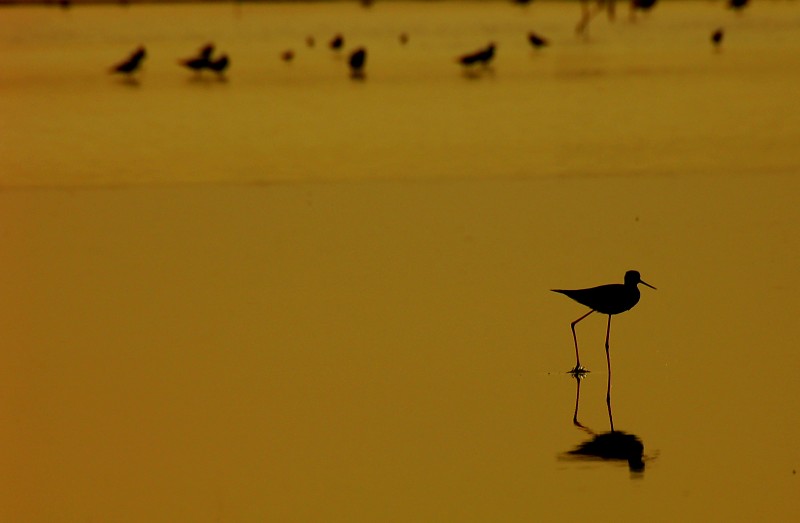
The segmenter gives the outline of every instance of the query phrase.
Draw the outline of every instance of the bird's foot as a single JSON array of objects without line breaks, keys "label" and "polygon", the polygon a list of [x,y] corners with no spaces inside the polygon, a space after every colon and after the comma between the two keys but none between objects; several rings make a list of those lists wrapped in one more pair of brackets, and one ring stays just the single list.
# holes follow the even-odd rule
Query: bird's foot
[{"label": "bird's foot", "polygon": [[579,365],[576,365],[572,370],[568,371],[568,373],[577,378],[581,378],[583,377],[590,372],[589,370]]}]

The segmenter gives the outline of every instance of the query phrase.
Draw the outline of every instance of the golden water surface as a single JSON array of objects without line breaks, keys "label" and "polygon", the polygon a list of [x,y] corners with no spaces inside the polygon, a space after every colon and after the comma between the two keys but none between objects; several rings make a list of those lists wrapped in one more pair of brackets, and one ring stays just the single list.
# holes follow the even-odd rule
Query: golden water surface
[{"label": "golden water surface", "polygon": [[[797,313],[800,308],[799,120],[796,99],[797,68],[784,67],[799,45],[784,38],[799,14],[794,4],[759,3],[738,16],[716,4],[665,2],[643,21],[596,19],[586,40],[571,33],[579,10],[572,4],[535,4],[523,12],[508,5],[394,4],[369,11],[317,6],[332,26],[369,16],[393,39],[396,16],[431,28],[448,13],[478,33],[478,46],[491,34],[502,43],[540,15],[567,49],[539,57],[526,48],[498,55],[494,74],[465,79],[451,60],[468,38],[428,37],[420,74],[394,54],[395,69],[375,63],[364,82],[354,84],[331,56],[292,69],[294,88],[284,90],[277,63],[232,66],[228,82],[190,80],[171,60],[153,60],[137,88],[111,79],[85,56],[63,62],[52,44],[4,40],[4,60],[31,69],[3,69],[0,248],[0,520],[25,522],[326,521],[788,521],[800,510]],[[575,425],[574,349],[569,324],[587,309],[549,290],[620,282],[628,269],[637,269],[648,283],[636,308],[612,319],[611,340],[613,428],[636,436],[644,445],[644,471],[631,471],[626,460],[577,459],[567,453],[593,436]],[[579,422],[596,435],[610,431],[606,401],[605,316],[591,315],[577,326],[583,364],[593,371],[581,382]],[[0,11],[0,16],[59,16],[66,46],[93,48],[78,8],[65,13],[33,10]],[[206,27],[230,14],[230,6],[131,6],[130,15],[148,12],[155,25],[197,9]],[[706,29],[718,20],[755,39],[712,51]],[[699,18],[697,43],[664,44],[668,31]],[[205,33],[184,39],[164,34],[154,48],[193,51]],[[87,8],[85,16],[120,24],[117,9]],[[440,71],[429,54],[449,57]],[[291,99],[270,106],[264,94]]]}]

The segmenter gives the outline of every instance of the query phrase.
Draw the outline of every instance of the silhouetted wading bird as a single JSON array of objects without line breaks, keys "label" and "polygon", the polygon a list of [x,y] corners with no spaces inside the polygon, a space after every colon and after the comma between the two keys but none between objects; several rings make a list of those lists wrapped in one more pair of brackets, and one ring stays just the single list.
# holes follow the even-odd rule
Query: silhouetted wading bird
[{"label": "silhouetted wading bird", "polygon": [[208,68],[211,61],[211,56],[215,48],[214,43],[209,43],[199,49],[199,50],[197,55],[192,57],[180,60],[179,64],[196,72],[200,72],[204,69]]},{"label": "silhouetted wading bird", "polygon": [[610,332],[611,316],[632,309],[638,302],[641,296],[637,286],[640,283],[654,289],[654,287],[641,280],[639,272],[631,270],[625,273],[624,284],[609,284],[591,288],[572,290],[553,289],[553,292],[561,293],[590,308],[590,311],[571,323],[576,353],[576,367],[569,372],[576,374],[588,372],[580,364],[577,338],[575,331],[576,324],[594,312],[598,312],[608,315],[608,322],[605,346],[607,358],[608,371],[610,375],[609,336]]},{"label": "silhouetted wading bird", "polygon": [[340,34],[336,34],[329,43],[329,47],[333,50],[338,51],[342,49],[344,44],[344,37]]},{"label": "silhouetted wading bird", "polygon": [[716,49],[721,45],[724,37],[724,31],[721,27],[712,32],[711,39],[712,43]]},{"label": "silhouetted wading bird", "polygon": [[360,47],[351,53],[349,59],[349,64],[351,71],[351,75],[355,78],[363,78],[363,69],[365,64],[366,58],[366,48]]},{"label": "silhouetted wading bird", "polygon": [[528,40],[533,47],[538,50],[539,49],[547,46],[549,42],[544,38],[540,36],[533,32],[528,32]]},{"label": "silhouetted wading bird", "polygon": [[475,52],[462,55],[458,60],[461,65],[468,67],[476,64],[480,64],[487,67],[494,57],[495,53],[495,45],[492,41],[484,48]]},{"label": "silhouetted wading bird", "polygon": [[140,46],[124,61],[112,67],[110,73],[121,73],[129,76],[135,72],[140,68],[142,60],[146,57],[146,51],[144,47]]},{"label": "silhouetted wading bird", "polygon": [[230,64],[229,58],[227,54],[224,54],[215,60],[210,60],[207,67],[211,70],[218,74],[219,76],[223,76]]}]

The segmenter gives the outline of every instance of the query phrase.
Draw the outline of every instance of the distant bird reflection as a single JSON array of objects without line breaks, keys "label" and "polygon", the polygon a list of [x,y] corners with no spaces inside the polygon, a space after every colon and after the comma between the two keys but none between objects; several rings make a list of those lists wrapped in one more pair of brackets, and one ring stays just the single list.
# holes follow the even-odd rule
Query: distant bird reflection
[{"label": "distant bird reflection", "polygon": [[576,395],[575,408],[573,416],[573,424],[593,437],[573,449],[561,455],[562,460],[593,460],[619,462],[627,462],[630,471],[637,476],[643,474],[645,466],[644,445],[640,438],[635,435],[614,429],[610,398],[610,376],[608,381],[607,396],[608,412],[610,427],[610,432],[597,433],[582,424],[578,420],[578,414],[582,376],[575,376],[576,384]]},{"label": "distant bird reflection", "polygon": [[364,70],[367,54],[365,47],[360,47],[351,53],[348,61],[351,72],[351,77],[357,79],[364,79]]},{"label": "distant bird reflection", "polygon": [[608,315],[608,321],[605,345],[609,377],[611,372],[609,349],[610,326],[612,316],[629,310],[637,304],[640,298],[638,287],[639,283],[651,288],[656,288],[641,279],[639,271],[626,271],[623,284],[610,284],[590,288],[570,290],[556,289],[551,291],[563,294],[583,305],[590,307],[590,311],[571,323],[571,328],[575,344],[576,358],[576,367],[569,372],[575,374],[584,373],[588,371],[580,365],[577,337],[575,331],[575,325],[594,312],[598,312]]},{"label": "distant bird reflection", "polygon": [[604,11],[606,12],[609,19],[612,20],[615,18],[615,0],[596,0],[594,3],[594,8],[592,8],[592,2],[589,0],[581,0],[581,16],[575,30],[579,34],[585,34],[589,24],[595,16]]},{"label": "distant bird reflection", "polygon": [[111,68],[110,73],[116,73],[123,74],[128,78],[140,69],[142,62],[146,57],[147,54],[144,46],[140,46],[130,54],[128,58],[121,62]]}]

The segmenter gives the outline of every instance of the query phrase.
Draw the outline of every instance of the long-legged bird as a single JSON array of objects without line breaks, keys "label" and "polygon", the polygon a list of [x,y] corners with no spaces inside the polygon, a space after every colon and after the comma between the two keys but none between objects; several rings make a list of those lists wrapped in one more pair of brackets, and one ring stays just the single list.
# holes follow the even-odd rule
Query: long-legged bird
[{"label": "long-legged bird", "polygon": [[608,315],[607,333],[605,342],[608,370],[610,375],[609,336],[610,332],[611,316],[630,310],[637,304],[640,298],[640,293],[638,287],[639,283],[651,288],[656,288],[640,279],[639,271],[630,270],[626,272],[623,284],[609,284],[590,288],[571,290],[553,289],[554,292],[561,293],[590,308],[590,311],[571,323],[571,328],[575,345],[576,357],[576,366],[570,373],[577,374],[587,372],[580,363],[577,338],[575,331],[576,324],[594,312],[598,312]]}]

